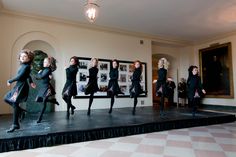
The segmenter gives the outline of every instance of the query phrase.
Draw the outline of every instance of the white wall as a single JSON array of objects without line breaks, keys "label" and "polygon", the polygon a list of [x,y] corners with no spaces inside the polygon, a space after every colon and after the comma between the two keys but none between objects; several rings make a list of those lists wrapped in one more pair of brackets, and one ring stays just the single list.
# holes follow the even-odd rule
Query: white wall
[{"label": "white wall", "polygon": [[[10,15],[0,14],[0,34],[1,32],[0,41],[1,55],[4,59],[0,62],[1,70],[1,76],[0,81],[1,85],[0,94],[1,98],[2,98],[9,89],[6,85],[6,80],[15,75],[16,69],[18,65],[16,58],[17,52],[31,41],[36,40],[41,40],[50,44],[56,50],[55,57],[58,61],[58,68],[53,75],[56,79],[56,89],[57,93],[56,98],[61,102],[63,102],[58,108],[56,105],[56,110],[66,110],[66,105],[62,100],[61,93],[65,80],[65,75],[64,66],[68,65],[68,61],[71,56],[90,57],[95,57],[107,59],[116,59],[132,61],[138,59],[147,63],[147,69],[151,69],[151,40],[147,39],[120,34],[102,31],[88,29],[71,25],[40,20]],[[133,100],[129,98],[120,98],[115,101],[114,107],[133,107]],[[110,101],[109,99],[95,99],[92,108],[108,108]],[[77,109],[87,109],[88,103],[88,99],[77,99],[72,101],[74,105],[76,105]],[[1,100],[1,107],[0,114],[6,113],[10,113],[11,111],[10,107],[4,103],[2,99]],[[147,98],[140,98],[139,100],[145,100],[145,105],[152,106],[152,94],[149,92]],[[148,90],[151,91],[151,70],[147,71]],[[140,40],[144,40],[144,44],[140,45]],[[140,101],[139,101],[138,106],[140,106]]]}]

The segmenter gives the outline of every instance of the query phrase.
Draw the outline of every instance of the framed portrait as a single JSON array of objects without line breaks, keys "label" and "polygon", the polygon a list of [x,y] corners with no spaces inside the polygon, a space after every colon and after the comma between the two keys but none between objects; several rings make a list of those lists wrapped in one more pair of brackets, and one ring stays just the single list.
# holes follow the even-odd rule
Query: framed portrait
[{"label": "framed portrait", "polygon": [[200,68],[201,76],[203,87],[206,91],[206,97],[211,98],[234,98],[234,90],[233,79],[232,60],[231,43],[229,42],[230,43],[219,44],[215,44],[207,48],[201,49],[199,50],[200,62]]},{"label": "framed portrait", "polygon": [[[108,98],[107,94],[109,79],[109,74],[112,64],[111,65],[111,60],[105,59],[100,59],[99,57],[98,70],[99,68],[98,75],[98,83],[99,91],[94,94],[95,99],[96,98]],[[129,97],[130,95],[129,90],[132,83],[131,81],[132,77],[133,69],[133,62],[129,61],[126,61],[118,60],[119,64],[119,69],[118,67],[119,73],[118,84],[119,84],[121,91],[125,94],[123,95],[118,95],[118,97]],[[73,98],[89,98],[89,95],[85,95],[84,93],[86,86],[88,82],[88,77],[89,73],[88,71],[91,66],[90,64],[91,58],[81,57],[79,57],[79,67],[80,65],[79,71],[77,75],[77,95]],[[142,63],[143,69],[143,70],[140,83],[142,88],[146,91],[147,85],[146,79],[147,75],[146,68],[146,63]],[[147,97],[146,93],[140,95],[140,97]]]}]

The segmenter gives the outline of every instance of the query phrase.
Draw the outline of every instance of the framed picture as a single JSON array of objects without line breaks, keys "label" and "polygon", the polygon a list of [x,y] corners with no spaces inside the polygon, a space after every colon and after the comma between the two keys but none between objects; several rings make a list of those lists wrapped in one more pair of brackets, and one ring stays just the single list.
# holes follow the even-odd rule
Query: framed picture
[{"label": "framed picture", "polygon": [[200,55],[200,67],[201,77],[203,85],[203,87],[206,91],[206,97],[213,98],[233,98],[234,96],[234,92],[232,64],[231,43],[229,42],[230,43],[220,44],[216,44],[207,48],[201,49],[199,51]]},{"label": "framed picture", "polygon": [[[111,64],[111,60],[105,59],[99,59],[98,70],[99,68],[98,77],[98,83],[99,91],[94,94],[95,99],[96,98],[108,98],[107,94],[109,78],[109,73],[112,65]],[[123,95],[118,95],[118,97],[129,97],[130,95],[129,90],[132,82],[131,81],[133,70],[133,62],[129,61],[126,61],[118,60],[119,64],[119,74],[118,83],[122,92],[125,94]],[[80,66],[79,71],[77,75],[77,95],[73,98],[89,98],[89,95],[85,95],[84,93],[86,86],[88,82],[88,77],[89,73],[88,71],[91,66],[90,64],[91,58],[82,57],[78,57]],[[146,79],[147,81],[146,63],[142,63],[143,69],[143,70],[140,83],[142,88],[146,91],[147,85]],[[147,96],[145,93],[140,95],[140,97],[145,97]]]}]

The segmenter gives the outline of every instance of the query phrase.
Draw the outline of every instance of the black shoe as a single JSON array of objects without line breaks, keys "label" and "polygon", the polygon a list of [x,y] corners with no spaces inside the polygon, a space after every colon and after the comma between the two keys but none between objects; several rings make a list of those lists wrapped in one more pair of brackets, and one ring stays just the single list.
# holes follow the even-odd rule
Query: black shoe
[{"label": "black shoe", "polygon": [[60,105],[57,100],[55,103],[58,107]]},{"label": "black shoe", "polygon": [[132,91],[130,94],[130,98],[134,98],[134,93]]},{"label": "black shoe", "polygon": [[112,113],[112,109],[110,109],[108,113],[111,114]]},{"label": "black shoe", "polygon": [[13,132],[17,129],[20,129],[20,126],[18,125],[12,125],[12,127],[8,130],[5,132],[9,133]]},{"label": "black shoe", "polygon": [[39,118],[37,121],[37,123],[41,123],[42,118]]},{"label": "black shoe", "polygon": [[76,108],[76,107],[72,105],[71,108],[71,114],[74,115],[74,111]]},{"label": "black shoe", "polygon": [[132,114],[133,115],[137,114],[136,113],[135,109],[133,109]]},{"label": "black shoe", "polygon": [[88,117],[90,114],[90,110],[88,110],[87,113]]}]

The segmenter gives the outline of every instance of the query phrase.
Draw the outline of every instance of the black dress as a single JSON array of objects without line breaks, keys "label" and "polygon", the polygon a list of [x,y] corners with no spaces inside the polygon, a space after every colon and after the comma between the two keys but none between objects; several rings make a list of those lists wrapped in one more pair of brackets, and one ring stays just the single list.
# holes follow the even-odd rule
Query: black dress
[{"label": "black dress", "polygon": [[131,98],[132,96],[132,95],[136,97],[138,97],[140,93],[141,94],[143,93],[143,89],[142,91],[140,83],[141,79],[141,76],[142,72],[141,67],[139,68],[135,68],[135,69],[132,76],[131,80],[132,82],[130,90]]},{"label": "black dress", "polygon": [[13,78],[7,81],[10,83],[14,83],[13,82],[17,81],[17,82],[13,89],[6,94],[4,100],[5,98],[5,101],[11,104],[14,103],[21,103],[26,101],[28,97],[29,90],[29,86],[28,81],[31,83],[32,83],[32,79],[30,75],[31,69],[31,67],[29,63],[22,63],[18,70],[17,75]]},{"label": "black dress", "polygon": [[[160,68],[157,73],[158,73],[158,79],[156,83],[156,94],[157,96],[161,96],[161,94],[164,94],[166,96],[167,94],[166,87],[167,71],[166,69],[162,68]],[[159,89],[162,88],[161,90]]]},{"label": "black dress", "polygon": [[202,94],[202,88],[203,90],[200,77],[197,75],[192,75],[194,76],[190,76],[187,81],[187,91],[188,99],[191,101],[193,101],[194,98],[200,98],[196,95],[197,93],[200,97]]},{"label": "black dress", "polygon": [[62,94],[64,96],[69,96],[69,97],[77,95],[76,79],[76,74],[77,76],[78,69],[77,65],[72,65],[66,69],[66,82],[63,89]]},{"label": "black dress", "polygon": [[180,82],[178,85],[178,97],[181,98],[186,98],[186,87],[187,89],[186,84],[185,82]]},{"label": "black dress", "polygon": [[93,67],[89,69],[89,77],[88,75],[89,80],[87,86],[86,84],[85,93],[86,95],[95,93],[99,90],[98,86],[97,81],[98,68],[97,67]]},{"label": "black dress", "polygon": [[42,87],[40,88],[37,96],[36,99],[37,102],[43,102],[47,97],[55,95],[56,93],[53,87],[50,83],[50,80],[49,75],[52,75],[52,72],[50,68],[49,67],[45,67],[47,68],[44,68],[41,72],[36,75],[36,78],[40,80],[41,80],[42,84]]},{"label": "black dress", "polygon": [[110,79],[108,85],[108,90],[112,92],[114,95],[119,95],[117,94],[121,93],[121,91],[118,83],[118,79],[119,75],[118,68],[111,68],[109,75]]}]

